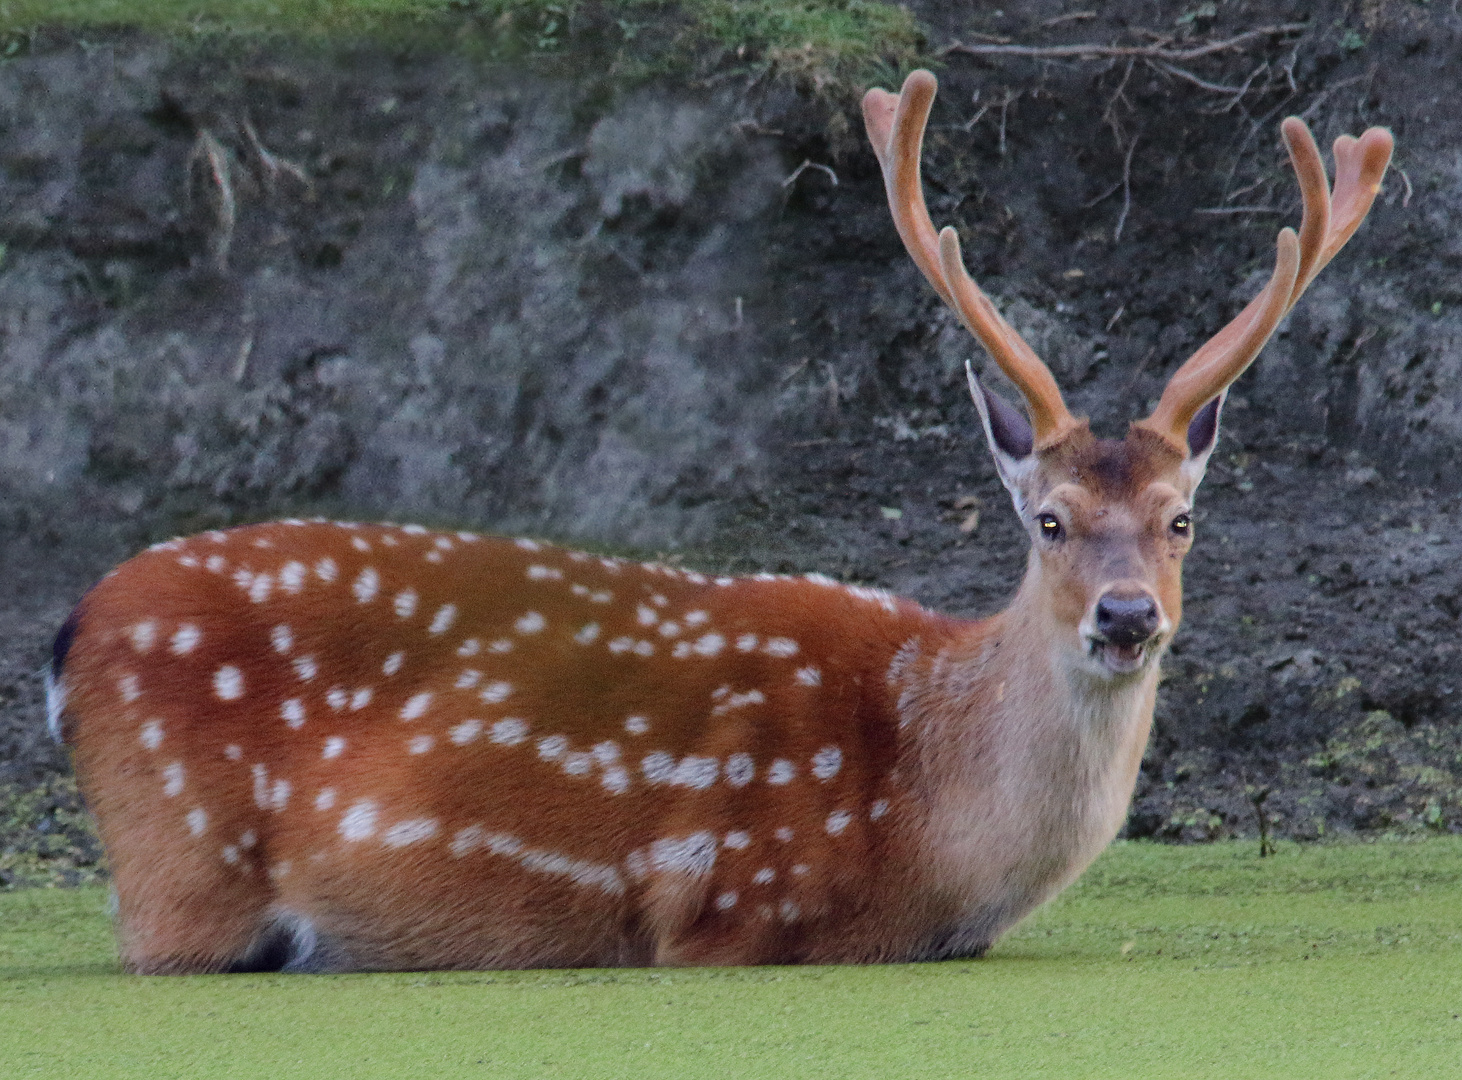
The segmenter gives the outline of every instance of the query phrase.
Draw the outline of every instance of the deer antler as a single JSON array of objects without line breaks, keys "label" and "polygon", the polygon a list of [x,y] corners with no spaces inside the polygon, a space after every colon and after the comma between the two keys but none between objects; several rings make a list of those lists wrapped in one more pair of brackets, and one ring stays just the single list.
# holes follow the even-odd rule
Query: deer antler
[{"label": "deer antler", "polygon": [[1037,448],[1058,441],[1076,422],[1066,407],[1053,376],[1029,345],[1009,326],[964,268],[956,231],[947,225],[937,236],[923,196],[920,178],[920,154],[924,131],[937,88],[936,78],[928,71],[916,70],[908,76],[898,96],[877,88],[869,90],[862,101],[866,129],[882,169],[891,213],[900,237],[913,260],[936,291],[956,313],[1027,400]]},{"label": "deer antler", "polygon": [[1170,380],[1153,414],[1139,423],[1186,450],[1188,428],[1197,412],[1235,381],[1258,354],[1281,319],[1291,310],[1312,280],[1351,237],[1371,207],[1391,157],[1393,142],[1390,132],[1373,126],[1358,139],[1344,135],[1335,141],[1336,180],[1330,192],[1319,150],[1306,124],[1295,116],[1283,121],[1282,132],[1303,196],[1303,217],[1298,237],[1287,227],[1279,233],[1276,268],[1268,284],[1238,316],[1190,357]]}]

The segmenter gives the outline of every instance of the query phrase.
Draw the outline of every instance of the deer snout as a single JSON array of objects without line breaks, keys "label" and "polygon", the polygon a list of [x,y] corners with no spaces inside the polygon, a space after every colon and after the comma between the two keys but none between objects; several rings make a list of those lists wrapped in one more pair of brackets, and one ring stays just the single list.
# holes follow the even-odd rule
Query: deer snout
[{"label": "deer snout", "polygon": [[1147,642],[1160,626],[1160,615],[1156,601],[1146,592],[1132,597],[1106,593],[1098,601],[1095,611],[1095,627],[1098,635],[1108,643],[1124,649],[1134,648]]}]

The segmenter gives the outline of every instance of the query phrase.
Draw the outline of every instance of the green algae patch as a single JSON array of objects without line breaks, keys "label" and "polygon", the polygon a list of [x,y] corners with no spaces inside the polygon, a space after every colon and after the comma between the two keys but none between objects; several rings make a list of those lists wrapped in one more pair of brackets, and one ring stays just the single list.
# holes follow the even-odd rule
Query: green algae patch
[{"label": "green algae patch", "polygon": [[1450,1075],[1462,1059],[1462,839],[1443,838],[1281,849],[1262,861],[1253,843],[1176,848],[1130,842],[1114,846],[1078,884],[1011,934],[983,961],[852,967],[130,978],[118,974],[101,889],[21,891],[0,895],[0,1054],[7,1076],[206,1077],[466,1076],[479,1077],[1165,1077]]}]

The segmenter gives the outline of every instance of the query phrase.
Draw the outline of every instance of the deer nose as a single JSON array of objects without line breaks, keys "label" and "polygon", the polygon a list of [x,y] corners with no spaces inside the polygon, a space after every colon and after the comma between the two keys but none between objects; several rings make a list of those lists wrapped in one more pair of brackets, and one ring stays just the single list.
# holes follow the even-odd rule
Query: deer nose
[{"label": "deer nose", "polygon": [[1156,631],[1160,621],[1157,605],[1151,596],[1144,594],[1136,596],[1120,596],[1105,593],[1098,602],[1095,613],[1096,630],[1106,641],[1119,647],[1129,648],[1146,642]]}]

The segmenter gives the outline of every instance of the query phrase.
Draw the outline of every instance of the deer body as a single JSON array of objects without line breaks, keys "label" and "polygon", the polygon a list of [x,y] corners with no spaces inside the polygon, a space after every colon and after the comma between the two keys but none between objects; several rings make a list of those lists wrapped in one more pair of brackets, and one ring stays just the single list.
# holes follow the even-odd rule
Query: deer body
[{"label": "deer body", "polygon": [[1052,376],[963,270],[954,229],[935,235],[918,182],[919,147],[935,88],[932,75],[915,71],[899,97],[870,90],[863,107],[897,227],[916,263],[1022,393],[1030,419],[969,376],[995,465],[1033,542],[1025,576],[1007,610],[979,622],[949,619],[883,593],[818,577],[718,577],[508,540],[406,526],[288,521],[161,543],[113,572],[85,596],[57,638],[48,693],[53,730],[68,741],[114,872],[123,961],[131,971],[316,970],[877,961],[979,955],[1006,929],[1073,880],[1117,833],[1130,797],[1153,713],[1159,663],[1181,619],[1181,563],[1192,542],[1191,503],[1216,440],[1223,396],[1309,282],[1363,220],[1390,157],[1391,137],[1378,129],[1337,142],[1334,195],[1308,129],[1292,118],[1283,127],[1306,202],[1301,232],[1281,231],[1272,280],[1241,314],[1176,372],[1153,413],[1118,440],[1100,439],[1066,410]]}]

